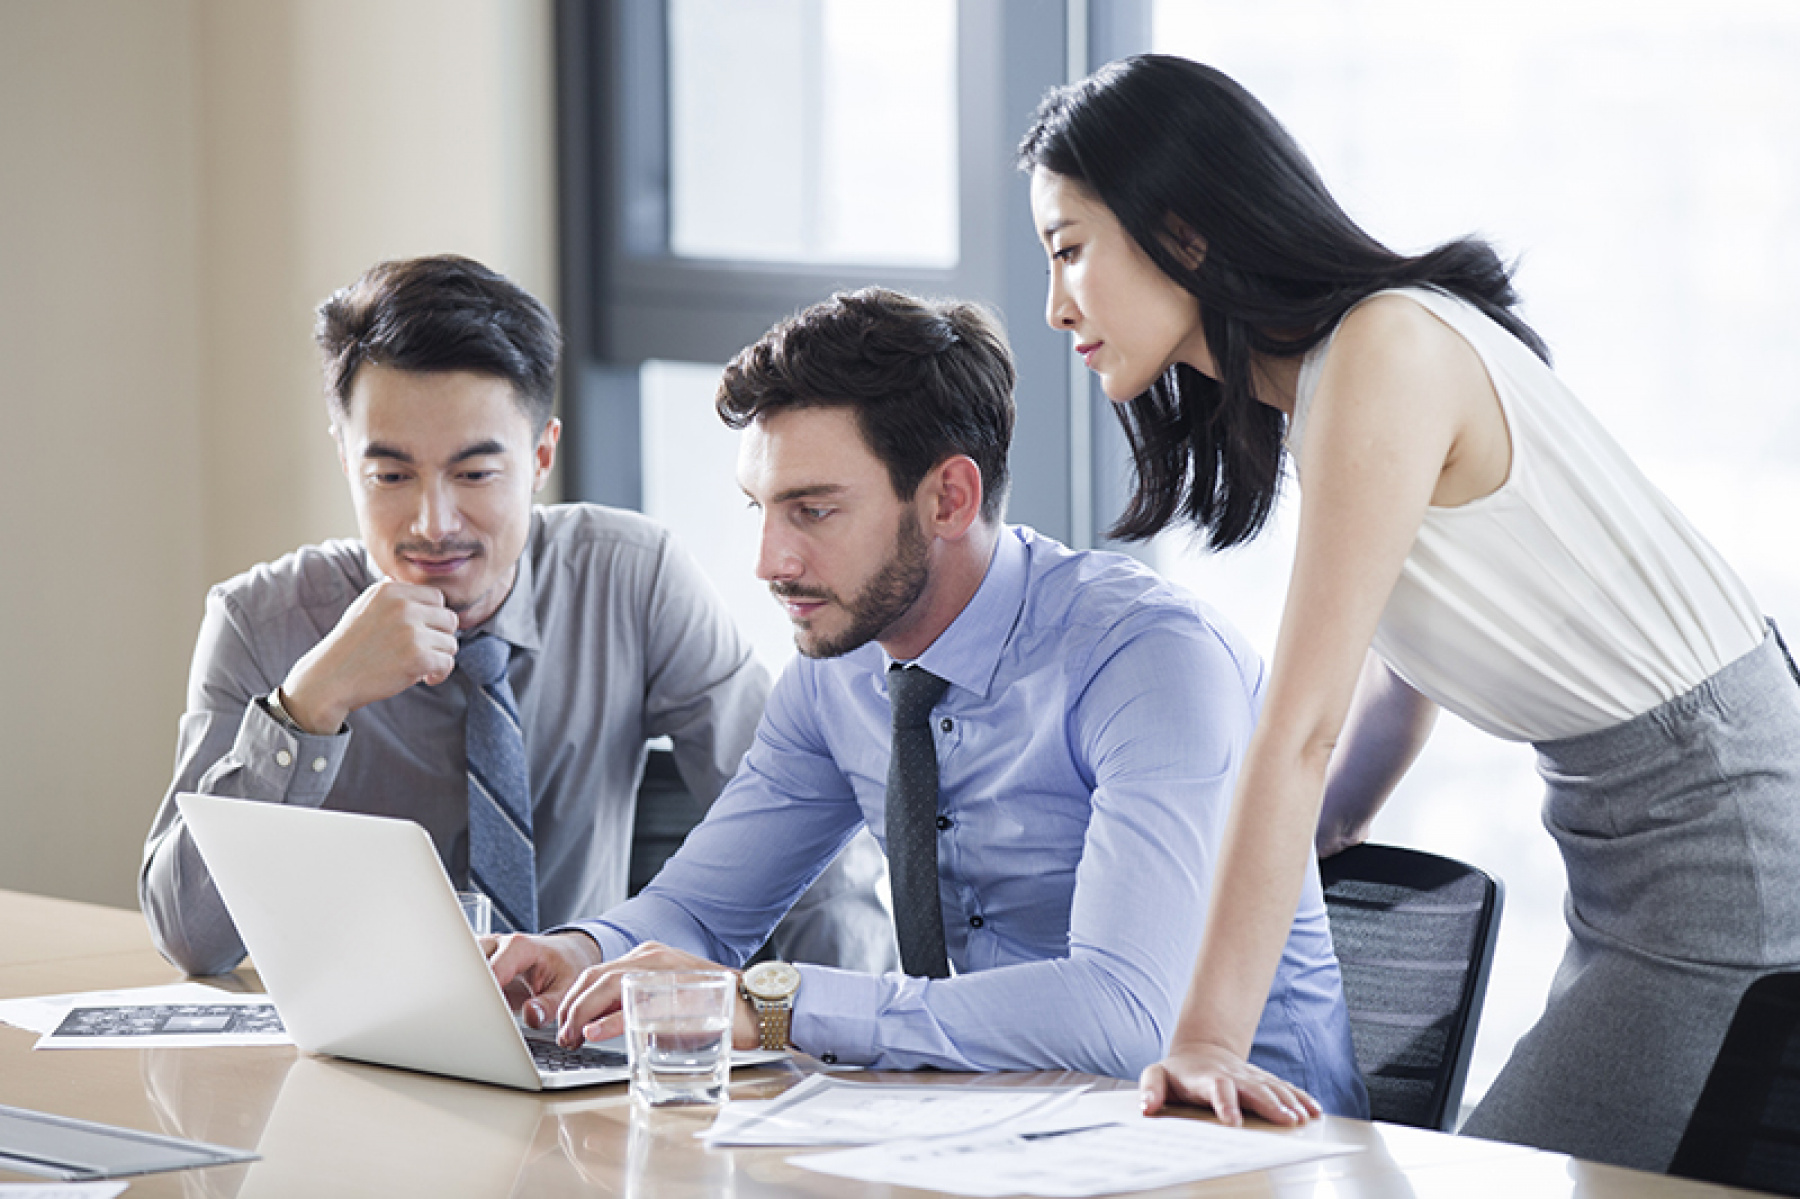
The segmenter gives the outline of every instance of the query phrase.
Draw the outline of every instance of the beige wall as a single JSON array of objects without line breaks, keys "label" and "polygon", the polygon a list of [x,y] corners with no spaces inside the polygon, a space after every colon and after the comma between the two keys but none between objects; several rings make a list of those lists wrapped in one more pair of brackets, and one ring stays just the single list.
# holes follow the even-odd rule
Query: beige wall
[{"label": "beige wall", "polygon": [[5,0],[0,5],[0,397],[9,438],[0,551],[0,886],[130,905],[141,839],[169,777],[189,655],[206,585],[303,542],[355,531],[329,440],[310,340],[311,311],[322,296],[380,258],[450,250],[478,257],[554,300],[552,25],[547,0]]}]

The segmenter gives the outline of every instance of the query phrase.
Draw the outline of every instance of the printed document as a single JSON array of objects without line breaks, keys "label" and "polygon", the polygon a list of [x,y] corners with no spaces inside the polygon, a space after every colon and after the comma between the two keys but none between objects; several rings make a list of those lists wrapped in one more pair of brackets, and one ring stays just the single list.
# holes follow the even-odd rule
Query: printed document
[{"label": "printed document", "polygon": [[1005,1130],[880,1144],[788,1159],[792,1164],[822,1173],[864,1181],[983,1197],[1030,1195],[1063,1199],[1166,1187],[1360,1151],[1360,1147],[1223,1127],[1189,1118],[1138,1119],[1063,1132],[1019,1133]]},{"label": "printed document", "polygon": [[774,1100],[729,1103],[703,1137],[709,1145],[846,1145],[904,1138],[934,1137],[1002,1126],[1048,1113],[1075,1101],[1087,1088],[897,1085],[854,1082],[827,1075],[814,1075]]},{"label": "printed document", "polygon": [[147,1048],[284,1045],[292,1043],[267,995],[232,992],[197,982],[163,986],[0,1000],[0,1021],[39,1033],[38,1049],[97,1048]]},{"label": "printed document", "polygon": [[186,982],[170,985],[54,995],[0,1000],[0,1022],[43,1035],[55,1029],[72,1007],[156,1003],[189,1003],[216,1002],[235,993],[201,983]]}]

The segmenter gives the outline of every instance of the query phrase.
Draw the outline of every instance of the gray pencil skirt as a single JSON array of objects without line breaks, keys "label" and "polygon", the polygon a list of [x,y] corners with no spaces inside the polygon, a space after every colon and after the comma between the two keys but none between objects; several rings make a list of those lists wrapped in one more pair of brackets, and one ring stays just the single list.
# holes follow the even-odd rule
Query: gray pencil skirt
[{"label": "gray pencil skirt", "polygon": [[1667,1169],[1744,989],[1766,972],[1800,969],[1800,680],[1773,630],[1763,644],[1691,691],[1615,728],[1535,746],[1547,788],[1543,820],[1562,851],[1568,878],[1566,917],[1571,936],[1542,1017],[1518,1044],[1503,1071],[1461,1131],[1468,1135],[1521,1143],[1600,1161],[1658,1171]]}]

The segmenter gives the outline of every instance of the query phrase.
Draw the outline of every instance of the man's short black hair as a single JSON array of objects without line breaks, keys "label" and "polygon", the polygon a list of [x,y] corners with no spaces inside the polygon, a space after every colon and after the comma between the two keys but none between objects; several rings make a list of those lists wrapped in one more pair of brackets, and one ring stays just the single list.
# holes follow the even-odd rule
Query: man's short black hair
[{"label": "man's short black hair", "polygon": [[896,496],[909,501],[926,475],[946,458],[965,454],[979,467],[983,488],[982,517],[999,521],[1009,484],[1007,456],[1014,419],[1014,367],[998,320],[973,303],[924,300],[880,287],[837,294],[781,322],[756,343],[739,352],[725,370],[715,402],[725,424],[740,430],[767,413],[793,408],[842,407],[853,410],[866,444],[887,469]]},{"label": "man's short black hair", "polygon": [[366,271],[355,283],[332,294],[319,308],[315,338],[323,353],[327,385],[337,415],[347,418],[356,374],[365,363],[411,372],[467,371],[509,381],[535,432],[540,431],[552,414],[561,337],[555,320],[541,302],[507,279],[472,259],[449,255],[382,262]]}]

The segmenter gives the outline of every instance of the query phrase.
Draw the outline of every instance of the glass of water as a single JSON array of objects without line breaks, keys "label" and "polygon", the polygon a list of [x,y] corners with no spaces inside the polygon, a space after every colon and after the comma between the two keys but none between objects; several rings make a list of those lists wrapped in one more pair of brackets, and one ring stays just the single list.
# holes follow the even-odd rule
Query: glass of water
[{"label": "glass of water", "polygon": [[457,898],[472,932],[479,936],[490,936],[493,931],[493,908],[491,899],[481,891],[456,891]]},{"label": "glass of water", "polygon": [[623,981],[623,1003],[629,1047],[633,1098],[651,1106],[687,1104],[715,1104],[724,1101],[729,1076],[730,1044],[737,989],[737,977],[726,971],[645,971],[626,974]]}]

